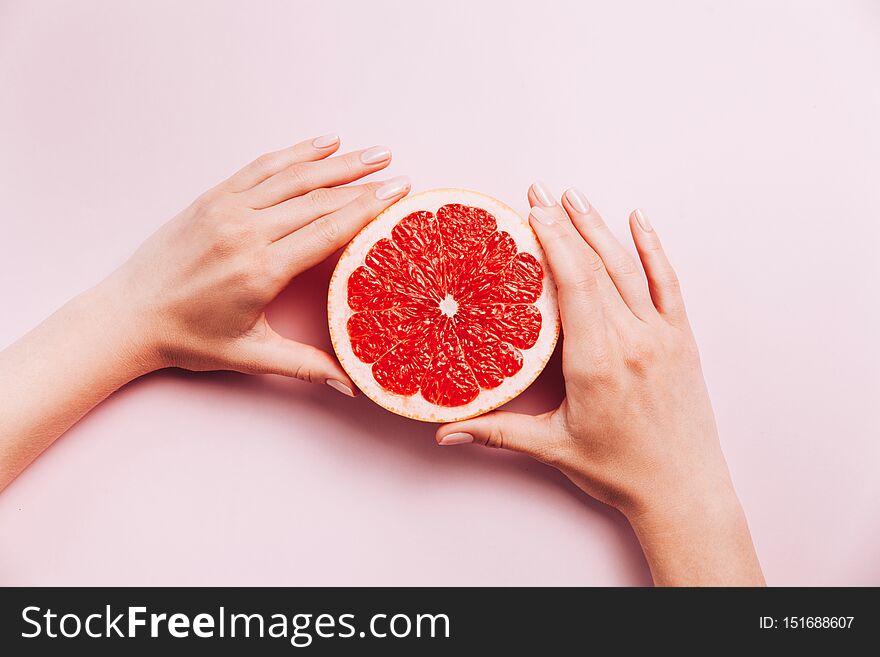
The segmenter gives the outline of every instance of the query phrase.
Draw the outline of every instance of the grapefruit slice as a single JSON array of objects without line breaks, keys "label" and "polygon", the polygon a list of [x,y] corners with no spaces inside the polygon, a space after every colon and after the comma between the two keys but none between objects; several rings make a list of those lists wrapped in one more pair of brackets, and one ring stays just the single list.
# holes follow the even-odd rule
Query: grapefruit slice
[{"label": "grapefruit slice", "polygon": [[338,359],[355,384],[372,400],[392,412],[421,421],[449,422],[479,415],[506,403],[526,389],[544,368],[557,342],[559,325],[555,286],[538,240],[525,219],[493,197],[462,189],[435,189],[406,197],[382,212],[349,243],[336,266],[329,286],[328,313],[330,334]]}]

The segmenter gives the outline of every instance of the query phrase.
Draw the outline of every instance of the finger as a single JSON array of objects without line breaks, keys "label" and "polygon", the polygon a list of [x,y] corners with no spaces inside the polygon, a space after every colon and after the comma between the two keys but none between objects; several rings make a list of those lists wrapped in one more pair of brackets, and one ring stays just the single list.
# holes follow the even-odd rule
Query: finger
[{"label": "finger", "polygon": [[603,269],[601,260],[588,244],[579,236],[563,210],[539,182],[529,190],[529,199],[532,206],[529,219],[542,245],[557,286],[560,314],[566,336],[591,342],[603,340],[605,335],[605,316],[596,274]]},{"label": "finger", "polygon": [[[595,268],[595,275],[599,292],[599,296],[606,311],[608,319],[623,321],[632,313],[628,310],[604,267],[600,257]],[[577,241],[584,242],[584,238],[575,228],[566,212],[556,202],[544,183],[537,182],[529,189],[529,200],[532,207],[544,207],[544,202],[551,202],[558,211],[556,215]],[[591,246],[585,242],[590,251],[594,252]]]},{"label": "finger", "polygon": [[369,184],[327,188],[320,188],[266,209],[260,211],[257,220],[271,241],[276,241],[322,216],[336,211],[350,203],[367,190],[375,191],[382,183],[369,183]]},{"label": "finger", "polygon": [[239,345],[236,355],[236,369],[248,373],[267,373],[280,375],[314,383],[325,383],[339,392],[351,397],[355,396],[355,386],[336,360],[324,351],[310,345],[287,339],[269,329],[266,335]]},{"label": "finger", "polygon": [[288,279],[324,260],[335,251],[351,240],[356,233],[386,208],[407,194],[411,187],[409,179],[405,177],[398,177],[386,181],[374,191],[365,191],[356,199],[336,212],[325,215],[270,245],[271,256],[282,264],[279,269],[283,276]]},{"label": "finger", "polygon": [[678,278],[664,250],[656,232],[642,211],[637,209],[629,216],[629,223],[634,242],[646,274],[651,297],[658,312],[672,323],[687,324],[687,320],[685,307]]},{"label": "finger", "polygon": [[496,411],[479,417],[444,425],[437,430],[436,439],[438,445],[447,446],[471,443],[525,453],[545,461],[551,460],[551,438],[555,433],[550,425],[550,415],[533,416],[501,411]]},{"label": "finger", "polygon": [[376,146],[365,150],[357,151],[315,162],[302,162],[294,164],[277,173],[246,192],[246,199],[251,208],[260,209],[269,207],[319,188],[347,184],[387,167],[391,160],[391,152],[386,146]]},{"label": "finger", "polygon": [[249,189],[267,179],[271,176],[296,163],[319,160],[329,156],[339,149],[340,141],[338,135],[332,133],[308,140],[284,149],[262,155],[252,162],[244,167],[226,181],[232,191],[239,192]]},{"label": "finger", "polygon": [[608,227],[600,215],[579,190],[571,188],[562,195],[563,205],[577,230],[602,259],[606,270],[621,297],[633,314],[644,321],[656,316],[656,310],[651,300],[641,269],[635,260],[624,248]]}]

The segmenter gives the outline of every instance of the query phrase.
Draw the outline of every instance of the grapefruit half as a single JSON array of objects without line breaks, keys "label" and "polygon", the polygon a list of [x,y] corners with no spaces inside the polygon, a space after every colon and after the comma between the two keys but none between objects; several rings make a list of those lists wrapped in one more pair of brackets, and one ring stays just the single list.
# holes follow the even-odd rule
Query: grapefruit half
[{"label": "grapefruit half", "polygon": [[506,205],[489,196],[462,189],[435,189],[406,197],[385,210],[357,234],[344,251],[331,278],[328,297],[328,315],[331,340],[341,365],[364,394],[386,409],[409,418],[431,422],[449,422],[476,416],[502,405],[524,391],[542,371],[554,349],[560,331],[555,286],[539,242],[526,220]]}]

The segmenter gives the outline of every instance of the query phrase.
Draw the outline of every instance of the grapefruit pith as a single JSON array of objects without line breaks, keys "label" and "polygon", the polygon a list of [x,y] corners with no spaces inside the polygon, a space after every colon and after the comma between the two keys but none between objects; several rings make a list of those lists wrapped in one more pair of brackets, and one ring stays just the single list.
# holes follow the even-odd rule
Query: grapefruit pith
[{"label": "grapefruit pith", "polygon": [[343,252],[331,279],[328,298],[328,318],[332,343],[342,366],[364,394],[390,411],[418,420],[433,422],[456,421],[488,412],[520,394],[543,370],[557,342],[559,325],[555,287],[542,250],[531,227],[518,213],[492,197],[462,189],[435,189],[406,197],[388,208],[358,234]]}]

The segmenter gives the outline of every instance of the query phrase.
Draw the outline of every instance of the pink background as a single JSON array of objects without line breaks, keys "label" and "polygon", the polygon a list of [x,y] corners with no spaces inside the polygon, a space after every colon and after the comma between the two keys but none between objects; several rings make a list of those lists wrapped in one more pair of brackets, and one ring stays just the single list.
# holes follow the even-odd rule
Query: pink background
[{"label": "pink background", "polygon": [[[768,580],[773,584],[880,584],[880,442],[878,438],[878,227],[880,147],[880,6],[870,2],[480,3],[182,2],[3,2],[0,6],[0,344],[6,345],[124,260],[142,239],[201,191],[256,155],[311,135],[337,130],[348,148],[387,142],[396,153],[390,174],[411,174],[415,189],[462,185],[494,195],[525,211],[527,183],[542,177],[557,191],[577,183],[622,235],[628,210],[644,207],[663,237],[683,280],[725,448]],[[632,532],[619,514],[582,496],[562,476],[523,457],[475,448],[436,448],[431,427],[393,416],[363,399],[347,400],[329,389],[281,379],[167,371],[129,385],[76,426],[0,496],[0,584],[405,584],[646,584],[650,577]],[[270,310],[280,331],[327,345],[323,295],[332,262],[298,279]],[[513,407],[543,411],[560,398],[558,361]]]}]

